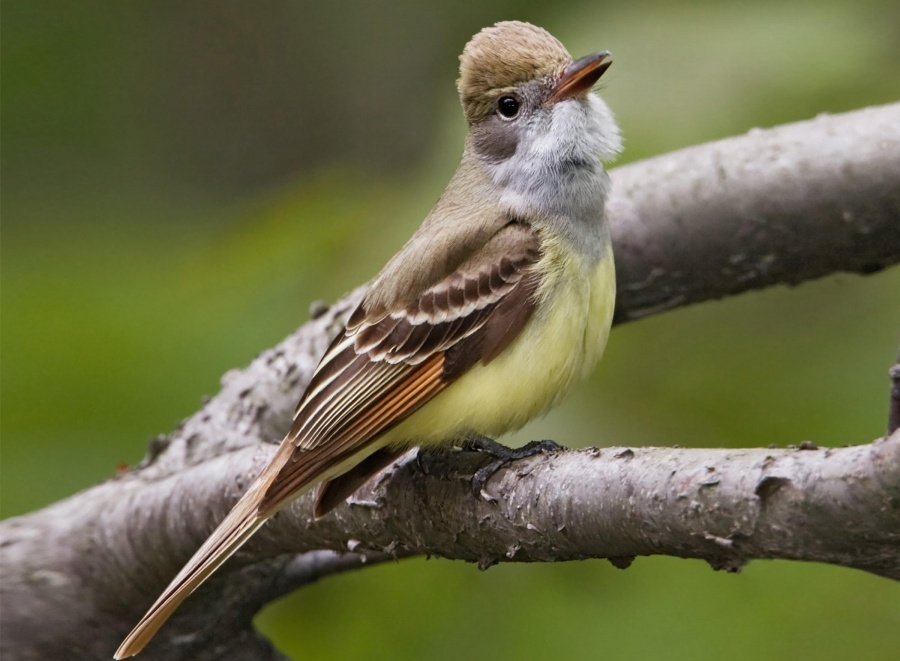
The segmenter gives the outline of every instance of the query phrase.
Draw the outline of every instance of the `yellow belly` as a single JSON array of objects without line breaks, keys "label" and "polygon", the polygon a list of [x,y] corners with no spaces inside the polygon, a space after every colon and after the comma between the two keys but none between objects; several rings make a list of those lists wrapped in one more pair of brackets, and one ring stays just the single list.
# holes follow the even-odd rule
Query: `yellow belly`
[{"label": "yellow belly", "polygon": [[615,274],[611,246],[596,266],[591,267],[568,255],[551,242],[544,245],[544,256],[536,268],[547,274],[538,292],[538,305],[534,315],[520,336],[499,356],[487,365],[478,364],[429,403],[379,440],[375,447],[437,444],[451,442],[472,433],[494,437],[519,428],[532,419],[545,413],[559,402],[577,382],[589,374],[602,354],[607,341],[614,308]]}]

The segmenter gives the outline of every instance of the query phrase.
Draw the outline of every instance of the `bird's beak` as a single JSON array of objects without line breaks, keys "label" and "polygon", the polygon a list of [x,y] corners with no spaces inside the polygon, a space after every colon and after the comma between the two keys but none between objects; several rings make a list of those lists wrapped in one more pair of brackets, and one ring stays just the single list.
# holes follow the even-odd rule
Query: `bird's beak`
[{"label": "bird's beak", "polygon": [[588,92],[612,63],[611,54],[607,51],[602,51],[581,58],[573,62],[566,67],[548,97],[548,103],[554,103],[580,95]]}]

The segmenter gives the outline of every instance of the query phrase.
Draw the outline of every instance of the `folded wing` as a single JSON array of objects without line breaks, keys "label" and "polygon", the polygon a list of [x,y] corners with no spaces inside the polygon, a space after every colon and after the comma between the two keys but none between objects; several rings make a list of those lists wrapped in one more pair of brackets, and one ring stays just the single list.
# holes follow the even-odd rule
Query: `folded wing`
[{"label": "folded wing", "polygon": [[[287,497],[331,467],[344,463],[430,400],[478,362],[487,363],[501,352],[519,333],[532,314],[538,275],[533,267],[541,257],[539,237],[529,226],[512,222],[495,234],[478,252],[443,279],[429,287],[411,301],[402,302],[389,311],[369,312],[365,299],[349,320],[346,328],[327,351],[297,409],[293,426],[285,441],[295,444],[293,460],[284,464],[259,506],[262,512],[275,508]],[[316,515],[325,514],[325,493],[339,485],[330,483],[321,490]],[[346,479],[360,485],[371,473],[352,471]],[[389,461],[372,462],[374,473]],[[339,486],[343,494],[350,488],[345,482]]]}]

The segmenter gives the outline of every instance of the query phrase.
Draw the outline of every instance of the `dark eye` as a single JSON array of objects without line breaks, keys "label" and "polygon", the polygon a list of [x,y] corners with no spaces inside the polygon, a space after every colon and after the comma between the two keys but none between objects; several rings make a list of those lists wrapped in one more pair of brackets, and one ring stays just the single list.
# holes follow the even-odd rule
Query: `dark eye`
[{"label": "dark eye", "polygon": [[519,100],[512,96],[503,96],[498,101],[498,111],[502,117],[509,119],[514,118],[518,113],[520,108],[520,104]]}]

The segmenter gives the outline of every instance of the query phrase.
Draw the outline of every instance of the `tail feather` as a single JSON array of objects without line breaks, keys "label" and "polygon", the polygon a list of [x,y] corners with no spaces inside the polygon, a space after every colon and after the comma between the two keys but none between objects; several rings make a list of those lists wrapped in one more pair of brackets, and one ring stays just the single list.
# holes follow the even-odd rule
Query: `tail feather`
[{"label": "tail feather", "polygon": [[329,443],[307,451],[302,462],[296,462],[296,444],[288,437],[282,443],[276,453],[232,510],[182,569],[125,639],[114,655],[115,660],[137,655],[186,598],[248,540],[269,517],[322,480],[328,480],[346,471],[373,452],[374,448],[357,447],[355,452],[338,452]]},{"label": "tail feather", "polygon": [[[113,657],[119,659],[133,656],[141,651],[159,629],[189,595],[252,536],[269,516],[259,513],[255,507],[241,507],[242,503],[237,505],[173,580],[140,621],[124,640]],[[244,501],[251,500],[245,497]]]}]

